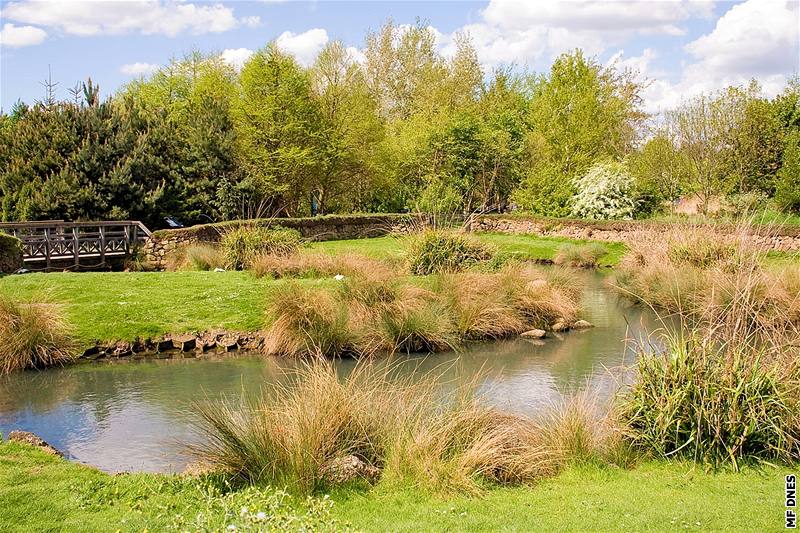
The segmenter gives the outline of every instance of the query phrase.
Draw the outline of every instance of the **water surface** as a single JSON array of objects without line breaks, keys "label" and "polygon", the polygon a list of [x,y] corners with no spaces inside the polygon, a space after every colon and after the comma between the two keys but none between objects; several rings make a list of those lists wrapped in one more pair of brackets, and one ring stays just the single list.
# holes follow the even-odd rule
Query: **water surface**
[{"label": "water surface", "polygon": [[[185,453],[185,444],[200,438],[192,430],[192,403],[199,400],[254,394],[286,377],[294,362],[276,358],[265,358],[252,353],[208,359],[181,359],[84,364],[57,370],[19,372],[0,379],[0,432],[21,429],[36,433],[72,459],[110,471],[180,471],[191,458]],[[625,344],[625,338],[639,338],[656,326],[652,316],[620,300],[604,286],[601,274],[579,273],[586,283],[583,317],[595,325],[594,329],[568,332],[539,342],[518,338],[495,342],[475,343],[459,353],[404,355],[402,371],[422,373],[435,368],[449,384],[477,378],[481,394],[500,407],[534,415],[559,399],[560,395],[588,387],[607,397],[619,379],[612,370],[633,361],[633,349]],[[345,372],[355,364],[350,359],[336,362]]]}]

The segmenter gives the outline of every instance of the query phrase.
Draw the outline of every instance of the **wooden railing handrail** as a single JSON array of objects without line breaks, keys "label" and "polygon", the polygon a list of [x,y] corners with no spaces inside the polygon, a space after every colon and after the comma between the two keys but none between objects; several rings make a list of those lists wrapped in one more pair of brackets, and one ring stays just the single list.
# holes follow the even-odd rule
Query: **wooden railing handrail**
[{"label": "wooden railing handrail", "polygon": [[150,230],[140,221],[126,220],[122,221],[94,221],[76,222],[54,221],[9,222],[0,223],[0,229],[24,229],[28,228],[33,229],[45,228],[54,229],[60,228],[67,229],[71,229],[77,227],[112,227],[117,226],[126,227],[135,226],[142,231],[148,238],[151,234]]}]

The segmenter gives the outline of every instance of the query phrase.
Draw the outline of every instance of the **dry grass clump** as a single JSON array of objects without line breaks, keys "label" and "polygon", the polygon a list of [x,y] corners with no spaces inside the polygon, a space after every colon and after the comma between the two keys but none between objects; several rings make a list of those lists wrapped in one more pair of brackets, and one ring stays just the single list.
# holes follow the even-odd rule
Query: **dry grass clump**
[{"label": "dry grass clump", "polygon": [[771,342],[760,336],[757,341],[737,333],[731,335],[722,326],[719,332],[694,330],[687,334],[679,332],[666,334],[666,348],[657,351],[643,349],[637,365],[638,376],[634,384],[622,395],[619,405],[619,421],[625,429],[626,440],[637,448],[666,457],[682,457],[712,465],[729,464],[736,470],[743,462],[762,461],[797,462],[800,458],[800,354],[797,348]]},{"label": "dry grass clump", "polygon": [[556,322],[570,323],[577,317],[579,292],[573,287],[568,288],[559,272],[549,276],[531,268],[515,266],[505,268],[497,273],[470,273],[441,275],[428,281],[428,287],[420,287],[405,279],[377,273],[346,278],[334,288],[306,287],[291,283],[278,291],[269,307],[265,349],[268,354],[334,356],[345,354],[369,356],[379,352],[414,351],[438,351],[455,348],[465,340],[500,338],[534,328],[548,328]]},{"label": "dry grass clump", "polygon": [[165,268],[169,271],[209,271],[219,268],[225,268],[225,259],[220,249],[216,246],[209,244],[195,244],[196,245],[181,246],[165,257]]},{"label": "dry grass clump", "polygon": [[328,362],[315,362],[301,367],[289,384],[278,387],[273,394],[264,394],[258,402],[242,405],[223,402],[200,405],[201,428],[209,439],[194,451],[217,468],[249,480],[288,485],[306,493],[325,488],[324,468],[335,458],[353,455],[370,466],[380,469],[382,478],[413,484],[437,491],[476,491],[483,484],[529,483],[553,472],[548,450],[540,445],[540,432],[535,424],[524,417],[501,413],[475,399],[469,390],[459,390],[443,396],[434,376],[401,378],[393,376],[392,367],[360,364],[348,376],[340,376]]},{"label": "dry grass clump", "polygon": [[752,333],[782,332],[790,338],[796,338],[800,329],[800,276],[797,266],[764,266],[765,249],[755,244],[744,226],[732,233],[724,233],[688,226],[680,226],[668,232],[656,235],[642,234],[628,243],[630,250],[617,270],[615,282],[620,291],[634,299],[688,317],[693,321],[714,327],[715,332],[728,334],[735,331],[747,337]]},{"label": "dry grass clump", "polygon": [[28,368],[41,368],[70,362],[76,357],[75,345],[68,326],[57,305],[49,304],[16,302],[7,297],[0,296],[0,373],[7,374],[13,371]]},{"label": "dry grass clump", "polygon": [[356,254],[338,254],[334,255],[319,252],[282,255],[266,254],[255,258],[251,264],[250,269],[256,277],[287,278],[303,278],[332,277],[338,275],[349,277],[371,274],[388,276],[392,271],[388,264],[379,260]]},{"label": "dry grass clump", "polygon": [[228,230],[221,236],[220,247],[225,259],[225,264],[228,269],[239,270],[250,268],[251,264],[259,257],[266,254],[273,255],[291,255],[298,251],[302,243],[302,236],[297,230],[286,228],[280,226],[268,227],[249,225],[243,225]]},{"label": "dry grass clump", "polygon": [[606,247],[599,243],[577,244],[568,243],[560,246],[554,259],[554,264],[583,268],[594,268],[598,266],[600,260],[608,251]]},{"label": "dry grass clump", "polygon": [[426,229],[408,237],[408,247],[406,251],[406,257],[410,273],[414,275],[427,275],[436,273],[457,272],[465,270],[472,266],[491,260],[496,252],[492,247],[485,244],[467,234],[448,230],[432,229]]}]

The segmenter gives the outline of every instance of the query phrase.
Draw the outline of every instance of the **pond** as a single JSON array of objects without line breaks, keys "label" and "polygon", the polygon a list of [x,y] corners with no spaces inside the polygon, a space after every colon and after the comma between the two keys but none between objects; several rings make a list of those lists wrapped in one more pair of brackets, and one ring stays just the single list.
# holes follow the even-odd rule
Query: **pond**
[{"label": "pond", "polygon": [[[257,393],[283,379],[296,362],[277,358],[265,358],[252,353],[206,359],[174,359],[86,364],[44,371],[19,372],[0,379],[0,430],[5,434],[14,428],[34,432],[74,460],[110,471],[181,471],[190,460],[184,445],[199,438],[192,430],[192,402]],[[434,368],[450,384],[477,378],[480,394],[502,408],[534,415],[558,400],[560,395],[588,387],[596,391],[599,397],[608,397],[615,388],[620,375],[615,370],[634,361],[634,349],[624,339],[639,339],[659,325],[650,313],[622,301],[603,284],[603,275],[591,272],[577,275],[585,278],[583,317],[593,323],[595,328],[569,332],[537,342],[520,338],[473,344],[460,352],[403,355],[401,371],[421,373]],[[355,364],[351,359],[336,362],[345,372]]]}]

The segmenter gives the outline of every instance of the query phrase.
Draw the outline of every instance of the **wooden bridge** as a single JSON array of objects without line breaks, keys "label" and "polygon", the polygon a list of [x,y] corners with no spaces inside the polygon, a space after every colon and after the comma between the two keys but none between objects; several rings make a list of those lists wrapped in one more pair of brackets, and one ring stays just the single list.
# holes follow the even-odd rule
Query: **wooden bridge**
[{"label": "wooden bridge", "polygon": [[107,259],[127,257],[136,245],[145,241],[152,234],[140,221],[65,222],[60,220],[50,221],[7,223],[0,223],[0,230],[19,238],[23,244],[23,258],[26,268],[33,270],[43,270],[73,268],[97,268],[105,265]]}]

